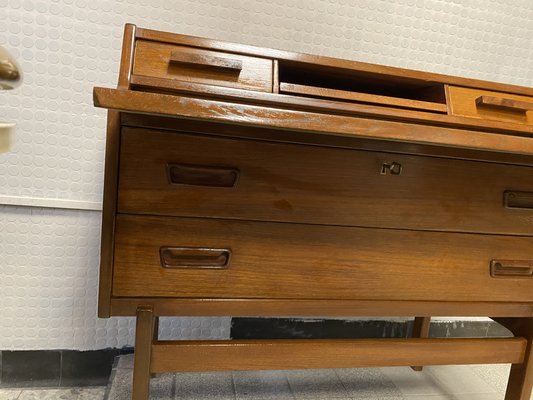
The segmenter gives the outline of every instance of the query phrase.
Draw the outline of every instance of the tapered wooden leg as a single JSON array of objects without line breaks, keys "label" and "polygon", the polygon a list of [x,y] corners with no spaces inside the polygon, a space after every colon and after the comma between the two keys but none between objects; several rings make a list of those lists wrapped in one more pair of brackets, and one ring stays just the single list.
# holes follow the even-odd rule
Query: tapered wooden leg
[{"label": "tapered wooden leg", "polygon": [[[412,338],[428,338],[431,319],[431,317],[415,317],[413,327]],[[416,371],[422,371],[423,367],[421,366],[412,366],[411,368]]]},{"label": "tapered wooden leg", "polygon": [[135,341],[134,362],[133,379],[132,400],[149,400],[150,376],[150,369],[152,342],[154,335],[154,326],[155,320],[152,307],[145,306],[137,308],[136,323],[136,332]]},{"label": "tapered wooden leg", "polygon": [[506,392],[505,400],[530,400],[533,388],[533,318],[492,318],[496,321],[511,331],[515,336],[527,339],[527,346],[523,363],[519,364],[512,364]]}]

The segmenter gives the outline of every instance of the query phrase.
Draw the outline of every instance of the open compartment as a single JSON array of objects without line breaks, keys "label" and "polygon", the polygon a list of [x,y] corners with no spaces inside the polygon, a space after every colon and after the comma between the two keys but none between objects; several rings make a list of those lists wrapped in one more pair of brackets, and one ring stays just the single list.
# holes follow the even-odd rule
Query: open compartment
[{"label": "open compartment", "polygon": [[403,77],[396,75],[387,75],[328,66],[280,60],[278,65],[279,71],[279,93],[316,98],[371,104],[406,109],[412,109],[440,113],[447,113],[445,89],[443,84],[429,81]]}]

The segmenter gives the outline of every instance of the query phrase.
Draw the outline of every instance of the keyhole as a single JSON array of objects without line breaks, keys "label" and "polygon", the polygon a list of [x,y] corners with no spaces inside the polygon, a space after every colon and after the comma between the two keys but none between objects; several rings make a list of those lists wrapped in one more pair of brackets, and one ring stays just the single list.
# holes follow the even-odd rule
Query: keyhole
[{"label": "keyhole", "polygon": [[393,163],[383,163],[381,173],[383,175],[387,175],[385,174],[389,173],[392,175],[400,175],[402,171],[402,166],[401,164],[396,162],[391,162]]}]

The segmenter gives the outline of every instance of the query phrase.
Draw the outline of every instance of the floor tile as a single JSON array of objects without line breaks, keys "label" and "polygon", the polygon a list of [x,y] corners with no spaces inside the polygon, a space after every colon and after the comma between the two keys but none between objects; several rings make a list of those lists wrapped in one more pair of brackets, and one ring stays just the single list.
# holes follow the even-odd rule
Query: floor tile
[{"label": "floor tile", "polygon": [[294,399],[289,386],[287,378],[284,371],[243,371],[233,373],[233,378],[236,397],[237,400],[251,399],[256,400],[290,400]]},{"label": "floor tile", "polygon": [[79,388],[57,389],[51,389],[23,390],[17,400],[100,400],[104,399],[105,387],[99,388]]},{"label": "floor tile", "polygon": [[108,392],[106,400],[131,400],[131,388],[133,376],[133,369],[117,369],[112,371],[110,379],[110,388],[108,388]]},{"label": "floor tile", "polygon": [[409,367],[388,367],[381,369],[384,375],[388,377],[403,395],[429,396],[432,395],[444,395],[448,393],[442,388],[440,382],[435,379],[431,374],[428,374],[426,369],[419,372],[415,371]]},{"label": "floor tile", "polygon": [[509,364],[487,365],[480,364],[482,365],[471,365],[470,367],[474,373],[478,376],[485,382],[499,392],[504,393],[506,389],[510,371],[511,365]]},{"label": "floor tile", "polygon": [[128,354],[126,355],[121,355],[118,359],[117,368],[120,369],[132,369],[133,367],[134,358],[134,354]]},{"label": "floor tile", "polygon": [[460,366],[430,366],[424,368],[425,372],[433,376],[440,384],[445,394],[452,394],[485,393],[494,393],[497,391],[490,385],[474,373],[470,366],[458,365]]},{"label": "floor tile", "polygon": [[108,382],[112,364],[117,351],[109,349],[108,350],[88,351],[62,351],[60,387],[71,386],[105,386]]},{"label": "floor tile", "polygon": [[60,351],[2,351],[2,385],[10,387],[58,387],[60,382],[60,362],[61,356]]},{"label": "floor tile", "polygon": [[378,368],[372,368],[370,369],[337,369],[335,371],[341,382],[348,392],[351,397],[356,399],[368,397],[383,398],[391,398],[400,397],[401,399],[402,394],[390,379]]},{"label": "floor tile", "polygon": [[5,389],[0,389],[0,400],[17,400],[21,392],[21,390]]},{"label": "floor tile", "polygon": [[342,399],[349,398],[349,394],[333,369],[319,369],[315,370],[296,370],[286,371],[286,375],[293,394],[296,399]]},{"label": "floor tile", "polygon": [[235,396],[231,372],[221,372],[211,373],[183,373],[175,374],[175,400],[234,400]]}]

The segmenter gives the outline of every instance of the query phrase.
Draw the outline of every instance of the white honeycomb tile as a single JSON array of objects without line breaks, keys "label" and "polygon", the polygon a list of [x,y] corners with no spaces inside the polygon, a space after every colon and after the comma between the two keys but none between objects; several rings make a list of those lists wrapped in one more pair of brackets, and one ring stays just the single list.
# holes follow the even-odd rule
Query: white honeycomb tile
[{"label": "white honeycomb tile", "polygon": [[[149,0],[0,0],[0,45],[7,47],[20,62],[25,74],[24,85],[14,91],[0,92],[0,120],[16,121],[18,125],[11,153],[0,154],[0,196],[53,199],[76,202],[100,203],[102,194],[105,111],[92,107],[92,87],[116,85],[123,27],[126,21],[150,28],[256,45],[523,85],[533,86],[533,2],[529,0],[326,0]],[[130,344],[133,325],[130,319],[96,321],[95,316],[99,213],[6,207],[1,210],[0,300],[7,308],[0,307],[0,348],[92,348]],[[184,319],[163,327],[162,334],[189,337],[227,334],[227,319],[208,323],[221,326],[193,326],[203,319]]]},{"label": "white honeycomb tile", "polygon": [[[96,212],[5,206],[0,206],[0,334],[0,349],[6,350],[21,349],[94,349],[132,345],[135,324],[132,318],[100,319],[96,318],[100,228],[101,213]],[[161,339],[229,339],[230,318],[190,318],[161,318]]]}]

